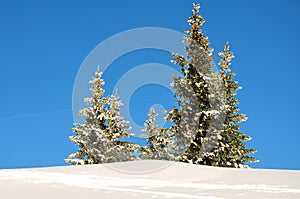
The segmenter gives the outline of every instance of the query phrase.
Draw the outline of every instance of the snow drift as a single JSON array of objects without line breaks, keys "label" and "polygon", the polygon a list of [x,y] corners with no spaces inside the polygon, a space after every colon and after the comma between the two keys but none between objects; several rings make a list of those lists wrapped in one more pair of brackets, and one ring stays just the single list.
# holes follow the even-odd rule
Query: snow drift
[{"label": "snow drift", "polygon": [[14,199],[18,198],[27,199],[63,199],[70,198],[74,199],[89,198],[105,198],[109,199],[130,198],[173,198],[218,199],[262,198],[266,199],[283,198],[287,199],[300,198],[300,171],[278,170],[250,169],[219,168],[206,166],[202,166],[183,163],[152,160],[143,161],[125,162],[99,165],[69,166],[44,168],[0,170],[0,199]]}]

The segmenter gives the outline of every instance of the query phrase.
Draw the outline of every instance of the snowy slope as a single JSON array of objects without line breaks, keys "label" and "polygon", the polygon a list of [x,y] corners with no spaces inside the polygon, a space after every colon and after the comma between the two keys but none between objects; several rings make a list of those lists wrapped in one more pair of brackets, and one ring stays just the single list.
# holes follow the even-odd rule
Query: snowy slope
[{"label": "snowy slope", "polygon": [[[162,161],[156,161],[143,161],[116,163],[103,165],[69,166],[32,169],[22,169],[0,170],[0,199],[20,199],[65,199],[70,198],[74,199],[91,198],[114,199],[137,198],[141,198],[145,199],[150,198],[169,198],[224,199],[261,198],[265,199],[269,198],[300,199],[300,171],[266,170],[220,168]],[[136,173],[129,172],[134,170]]]}]

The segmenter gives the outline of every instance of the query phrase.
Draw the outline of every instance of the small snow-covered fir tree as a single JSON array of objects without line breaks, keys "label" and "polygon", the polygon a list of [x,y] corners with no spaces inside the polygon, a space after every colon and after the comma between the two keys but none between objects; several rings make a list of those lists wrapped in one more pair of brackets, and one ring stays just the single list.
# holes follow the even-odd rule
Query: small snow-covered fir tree
[{"label": "small snow-covered fir tree", "polygon": [[224,87],[226,91],[226,105],[224,111],[225,116],[226,115],[221,134],[217,150],[214,151],[214,159],[213,164],[214,166],[231,167],[248,167],[247,162],[255,162],[259,161],[255,158],[247,155],[255,152],[257,150],[251,149],[247,149],[244,142],[251,139],[251,137],[239,132],[240,127],[240,123],[247,120],[246,115],[239,113],[239,108],[237,107],[238,101],[236,97],[237,91],[241,89],[237,84],[239,83],[233,79],[237,75],[232,72],[230,67],[232,63],[231,61],[234,56],[233,52],[229,51],[229,44],[227,43],[224,48],[224,52],[219,52],[219,56],[221,57],[219,64],[221,73],[220,77],[224,83]]},{"label": "small snow-covered fir tree", "polygon": [[73,130],[76,134],[69,137],[70,141],[78,145],[79,147],[77,151],[69,155],[65,160],[67,163],[78,164],[95,164],[120,161],[125,161],[134,159],[133,150],[135,150],[134,144],[122,141],[124,137],[132,136],[132,134],[128,132],[129,129],[128,122],[124,120],[120,113],[120,107],[121,103],[118,99],[118,95],[105,97],[104,96],[104,90],[102,87],[105,83],[103,79],[101,79],[102,74],[98,68],[93,78],[88,82],[93,85],[89,88],[92,94],[91,98],[85,98],[84,101],[90,106],[79,111],[78,114],[85,117],[84,122],[82,123],[75,123]]},{"label": "small snow-covered fir tree", "polygon": [[146,132],[147,133],[141,136],[148,138],[147,139],[147,141],[148,147],[143,147],[141,148],[139,157],[143,159],[159,159],[172,160],[173,155],[169,152],[169,147],[172,142],[173,142],[172,137],[172,136],[166,128],[159,128],[155,123],[155,118],[158,114],[155,112],[154,108],[151,108],[146,121],[144,125],[146,127],[142,130]]},{"label": "small snow-covered fir tree", "polygon": [[121,113],[120,106],[123,105],[118,96],[117,91],[116,91],[115,95],[111,95],[109,99],[109,104],[110,104],[109,108],[107,112],[108,113],[107,122],[108,123],[107,128],[107,138],[110,144],[109,150],[106,152],[108,156],[108,162],[115,162],[135,160],[136,158],[135,154],[139,149],[139,145],[131,142],[125,141],[124,138],[130,137],[134,135],[133,133],[129,132],[130,128],[128,124],[129,122],[125,120]]}]

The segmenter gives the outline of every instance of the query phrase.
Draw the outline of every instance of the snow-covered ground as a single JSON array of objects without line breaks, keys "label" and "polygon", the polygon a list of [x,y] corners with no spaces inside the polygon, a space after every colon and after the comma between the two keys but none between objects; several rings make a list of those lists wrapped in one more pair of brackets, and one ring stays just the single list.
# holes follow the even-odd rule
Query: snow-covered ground
[{"label": "snow-covered ground", "polygon": [[74,199],[91,198],[116,199],[139,198],[145,199],[150,198],[172,198],[215,199],[240,199],[244,198],[267,199],[269,198],[300,199],[300,171],[276,170],[219,168],[206,166],[193,165],[184,163],[174,163],[163,161],[152,161],[147,161],[126,162],[101,165],[70,166],[30,169],[22,169],[0,170],[0,199],[65,199],[70,198]]}]

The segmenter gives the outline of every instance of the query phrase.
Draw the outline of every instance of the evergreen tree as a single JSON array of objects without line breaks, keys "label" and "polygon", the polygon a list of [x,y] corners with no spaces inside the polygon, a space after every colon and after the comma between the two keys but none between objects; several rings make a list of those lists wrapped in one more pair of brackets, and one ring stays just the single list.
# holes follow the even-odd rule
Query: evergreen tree
[{"label": "evergreen tree", "polygon": [[136,153],[139,149],[141,147],[137,144],[126,141],[123,139],[130,137],[134,135],[133,133],[129,132],[130,128],[128,124],[129,122],[125,120],[121,113],[120,108],[123,104],[119,99],[117,92],[116,91],[115,95],[111,95],[109,99],[109,104],[110,104],[108,112],[107,123],[108,123],[107,128],[107,138],[111,144],[107,152],[108,156],[108,162],[116,162],[134,160],[136,159]]},{"label": "evergreen tree", "polygon": [[172,160],[172,156],[169,152],[169,146],[171,142],[172,144],[172,138],[170,134],[169,133],[168,129],[160,128],[155,124],[155,118],[157,114],[154,109],[155,108],[151,108],[149,113],[148,116],[149,117],[146,121],[144,125],[146,127],[142,130],[148,133],[145,134],[141,136],[147,138],[147,141],[148,147],[142,147],[140,151],[140,155],[139,157],[143,159],[159,159]]},{"label": "evergreen tree", "polygon": [[245,145],[245,141],[250,140],[251,137],[239,132],[240,127],[240,123],[247,120],[246,115],[239,113],[239,108],[237,107],[239,99],[235,98],[237,91],[241,89],[237,84],[239,83],[233,79],[237,75],[231,72],[230,67],[232,63],[231,61],[234,56],[233,52],[229,51],[229,44],[227,43],[224,48],[224,52],[219,52],[219,55],[221,58],[219,63],[221,75],[220,76],[224,84],[224,87],[226,91],[226,104],[224,112],[226,116],[221,133],[221,138],[218,143],[218,149],[214,151],[214,160],[213,165],[217,166],[230,167],[249,167],[245,163],[252,162],[257,162],[258,160],[245,154],[250,154],[256,151],[253,149],[247,149]]},{"label": "evergreen tree", "polygon": [[212,54],[213,50],[209,45],[208,37],[204,36],[202,32],[201,27],[205,21],[203,17],[198,14],[200,6],[198,4],[194,4],[193,14],[188,21],[192,29],[186,31],[187,34],[184,39],[186,46],[186,57],[172,52],[174,58],[173,63],[181,66],[181,76],[174,76],[171,85],[173,86],[178,105],[168,112],[165,119],[174,123],[170,128],[157,128],[153,123],[155,115],[150,112],[149,117],[145,125],[148,132],[148,143],[151,151],[156,153],[161,158],[159,151],[163,150],[164,156],[171,160],[195,163],[196,164],[211,164],[206,157],[209,157],[212,146],[216,141],[216,129],[211,124],[211,117],[214,117],[219,112],[213,109],[217,108],[212,102],[214,97],[213,84],[217,74],[212,71],[213,61]]},{"label": "evergreen tree", "polygon": [[122,141],[121,138],[132,136],[133,135],[126,130],[129,130],[128,122],[123,120],[122,115],[121,117],[119,107],[121,103],[118,99],[118,95],[112,96],[104,97],[104,90],[102,87],[105,83],[103,79],[101,79],[102,74],[98,68],[93,78],[88,82],[93,85],[89,88],[92,94],[91,98],[85,98],[84,101],[90,106],[79,111],[78,114],[85,117],[83,124],[77,123],[76,122],[73,131],[77,134],[69,137],[71,142],[76,143],[79,147],[78,151],[71,153],[65,161],[74,164],[96,164],[109,162],[124,161],[134,159],[133,150],[135,149],[134,144]]},{"label": "evergreen tree", "polygon": [[212,155],[211,151],[214,146],[217,139],[217,126],[212,126],[212,118],[217,117],[218,112],[216,107],[213,102],[217,95],[216,94],[213,86],[216,82],[217,73],[212,70],[214,60],[212,56],[213,49],[209,45],[208,37],[203,34],[201,28],[205,21],[203,17],[198,14],[200,6],[199,4],[194,4],[193,14],[188,21],[191,27],[190,30],[184,31],[187,33],[184,40],[186,47],[186,57],[173,53],[174,60],[172,62],[179,65],[181,68],[182,77],[174,77],[173,85],[175,92],[175,96],[178,100],[179,109],[173,108],[166,117],[166,119],[171,121],[175,124],[170,128],[173,133],[174,142],[176,143],[174,148],[177,153],[177,161],[190,162],[190,163],[211,165],[212,164],[210,156]]},{"label": "evergreen tree", "polygon": [[236,82],[232,80],[234,74],[230,72],[229,66],[233,57],[233,53],[229,51],[229,46],[225,46],[225,52],[220,54],[222,58],[220,62],[221,70],[221,75],[217,71],[213,70],[213,66],[214,59],[212,55],[213,50],[209,45],[208,37],[202,33],[202,26],[205,21],[203,17],[198,15],[200,4],[194,4],[193,14],[188,21],[191,27],[186,33],[184,40],[186,47],[186,57],[172,52],[174,59],[171,61],[181,67],[181,76],[174,76],[172,84],[175,91],[175,97],[177,98],[178,106],[167,112],[165,119],[174,123],[170,128],[159,128],[154,124],[155,116],[154,112],[150,111],[149,118],[145,124],[148,135],[149,152],[150,150],[152,157],[159,159],[163,157],[168,157],[167,159],[172,160],[207,165],[233,167],[246,167],[245,163],[251,161],[256,161],[256,159],[245,155],[256,151],[252,149],[246,149],[245,145],[245,141],[250,139],[250,137],[238,132],[241,127],[237,124],[247,118],[244,114],[239,114],[237,106],[238,100],[234,98],[235,92],[239,89]]}]

